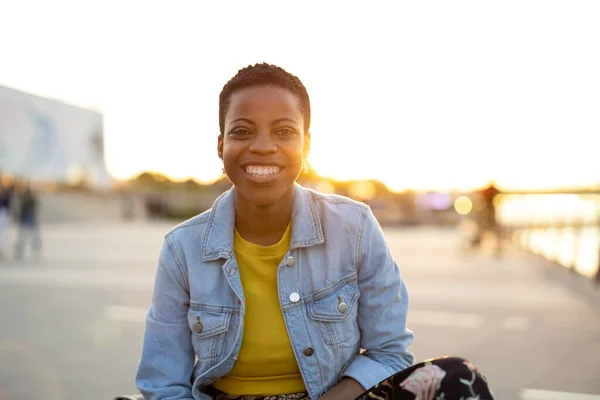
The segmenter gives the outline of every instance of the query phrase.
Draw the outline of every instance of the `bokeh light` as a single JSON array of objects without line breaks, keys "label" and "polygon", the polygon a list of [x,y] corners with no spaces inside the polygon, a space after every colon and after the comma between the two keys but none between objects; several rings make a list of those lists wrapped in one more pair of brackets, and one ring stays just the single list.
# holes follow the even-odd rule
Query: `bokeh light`
[{"label": "bokeh light", "polygon": [[469,214],[472,210],[473,208],[473,204],[471,200],[466,196],[458,196],[454,202],[454,207],[457,213],[461,215],[465,215]]}]

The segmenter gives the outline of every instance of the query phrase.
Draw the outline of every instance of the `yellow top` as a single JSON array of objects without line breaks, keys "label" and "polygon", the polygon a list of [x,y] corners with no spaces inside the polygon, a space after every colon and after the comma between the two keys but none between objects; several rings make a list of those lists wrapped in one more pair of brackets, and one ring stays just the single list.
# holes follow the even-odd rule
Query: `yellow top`
[{"label": "yellow top", "polygon": [[306,391],[290,342],[279,303],[277,280],[277,272],[278,266],[288,250],[291,237],[291,225],[287,229],[280,241],[272,246],[261,246],[245,241],[236,230],[234,240],[234,249],[245,297],[246,308],[244,333],[238,358],[229,374],[216,381],[213,385],[216,389],[231,395],[250,395],[263,396],[301,392]]}]

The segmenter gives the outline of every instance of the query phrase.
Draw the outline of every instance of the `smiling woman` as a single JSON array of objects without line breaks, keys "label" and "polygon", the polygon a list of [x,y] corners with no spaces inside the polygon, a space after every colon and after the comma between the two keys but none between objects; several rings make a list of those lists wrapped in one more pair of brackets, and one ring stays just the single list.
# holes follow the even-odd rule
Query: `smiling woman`
[{"label": "smiling woman", "polygon": [[216,200],[212,209],[175,227],[166,235],[160,254],[152,304],[146,320],[146,333],[136,383],[146,399],[342,399],[366,398],[431,400],[435,395],[448,400],[464,398],[494,399],[483,377],[472,363],[457,357],[440,358],[413,365],[414,357],[408,349],[414,334],[407,328],[408,294],[399,269],[389,249],[382,230],[368,206],[341,196],[327,195],[300,187],[295,181],[302,172],[310,149],[310,101],[302,81],[275,65],[259,64],[242,69],[224,87],[220,95],[218,154],[234,187]]},{"label": "smiling woman", "polygon": [[[226,173],[236,188],[237,197],[236,208],[238,209],[236,227],[243,237],[260,244],[270,244],[281,236],[289,221],[293,195],[293,186],[303,167],[310,145],[310,135],[304,127],[304,119],[296,96],[288,90],[270,85],[240,89],[231,96],[224,123],[224,132],[219,138],[218,146],[219,156],[223,161]],[[278,221],[274,221],[276,229],[258,230],[242,216],[258,214],[282,216]]]}]

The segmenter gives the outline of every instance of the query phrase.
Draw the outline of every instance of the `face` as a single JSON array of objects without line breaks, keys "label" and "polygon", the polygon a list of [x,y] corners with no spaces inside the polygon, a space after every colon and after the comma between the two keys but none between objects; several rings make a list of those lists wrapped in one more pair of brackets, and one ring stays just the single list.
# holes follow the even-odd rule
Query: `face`
[{"label": "face", "polygon": [[219,137],[218,146],[219,155],[223,160],[226,174],[236,188],[236,193],[256,206],[269,206],[290,197],[293,192],[293,185],[302,170],[303,159],[308,156],[310,137],[308,133],[304,133],[303,118],[297,97],[287,89],[271,86],[256,86],[237,91],[231,96],[229,110],[225,116],[223,137]]}]

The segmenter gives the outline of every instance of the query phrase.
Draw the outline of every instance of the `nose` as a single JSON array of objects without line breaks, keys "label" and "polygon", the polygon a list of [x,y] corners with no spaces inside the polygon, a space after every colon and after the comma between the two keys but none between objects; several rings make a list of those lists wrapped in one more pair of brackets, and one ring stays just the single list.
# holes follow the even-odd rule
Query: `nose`
[{"label": "nose", "polygon": [[249,150],[255,154],[266,155],[274,153],[277,151],[276,145],[271,136],[270,132],[266,131],[258,133],[251,144]]}]

